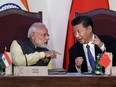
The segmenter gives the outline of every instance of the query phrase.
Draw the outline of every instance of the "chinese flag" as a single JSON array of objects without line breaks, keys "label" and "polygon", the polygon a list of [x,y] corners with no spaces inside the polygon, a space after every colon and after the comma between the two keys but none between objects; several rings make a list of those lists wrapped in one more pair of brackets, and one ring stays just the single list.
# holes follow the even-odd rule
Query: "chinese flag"
[{"label": "chinese flag", "polygon": [[72,0],[72,3],[70,11],[68,25],[66,38],[64,55],[63,68],[67,70],[68,69],[69,59],[69,52],[68,51],[71,46],[75,43],[75,40],[73,34],[73,30],[71,24],[72,19],[74,18],[75,12],[82,13],[86,12],[99,8],[104,8],[108,9],[109,8],[108,4],[108,0]]},{"label": "chinese flag", "polygon": [[111,61],[107,53],[105,51],[99,62],[100,65],[106,68],[107,68]]}]

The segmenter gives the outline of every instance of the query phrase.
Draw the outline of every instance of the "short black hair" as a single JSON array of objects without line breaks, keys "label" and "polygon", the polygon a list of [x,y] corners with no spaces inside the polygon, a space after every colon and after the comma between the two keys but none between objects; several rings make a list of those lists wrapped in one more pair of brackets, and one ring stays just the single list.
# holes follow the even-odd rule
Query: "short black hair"
[{"label": "short black hair", "polygon": [[82,24],[86,29],[89,25],[90,26],[93,28],[93,23],[92,19],[88,16],[78,16],[74,18],[71,23],[73,27],[74,26],[80,24]]}]

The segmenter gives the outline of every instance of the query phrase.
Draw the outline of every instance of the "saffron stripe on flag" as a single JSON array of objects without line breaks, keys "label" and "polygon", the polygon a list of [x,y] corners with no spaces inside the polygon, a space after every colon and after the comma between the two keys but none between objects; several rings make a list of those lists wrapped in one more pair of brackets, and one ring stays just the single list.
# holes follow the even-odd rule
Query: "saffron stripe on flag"
[{"label": "saffron stripe on flag", "polygon": [[5,56],[7,60],[9,65],[12,64],[11,60],[6,51],[4,51],[4,56]]},{"label": "saffron stripe on flag", "polygon": [[28,10],[26,11],[29,11],[29,9],[28,5],[27,0],[19,0],[23,3],[24,7]]}]

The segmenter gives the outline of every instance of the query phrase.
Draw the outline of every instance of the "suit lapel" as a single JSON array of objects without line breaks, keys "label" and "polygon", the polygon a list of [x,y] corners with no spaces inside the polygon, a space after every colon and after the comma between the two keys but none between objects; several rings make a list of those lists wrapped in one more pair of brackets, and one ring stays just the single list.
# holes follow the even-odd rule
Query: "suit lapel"
[{"label": "suit lapel", "polygon": [[97,56],[99,53],[103,53],[102,52],[100,49],[96,44],[95,47],[95,58],[97,58]]},{"label": "suit lapel", "polygon": [[81,52],[81,54],[84,59],[81,70],[83,72],[87,72],[88,71],[87,67],[87,63],[85,54],[82,43],[80,46],[82,54]]}]

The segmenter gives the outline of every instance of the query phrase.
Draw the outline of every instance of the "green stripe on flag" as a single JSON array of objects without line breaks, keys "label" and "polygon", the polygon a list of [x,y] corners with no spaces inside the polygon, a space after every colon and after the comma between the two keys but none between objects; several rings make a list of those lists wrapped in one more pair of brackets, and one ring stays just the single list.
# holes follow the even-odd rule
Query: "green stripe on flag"
[{"label": "green stripe on flag", "polygon": [[0,68],[5,68],[6,67],[2,59],[0,61]]}]

